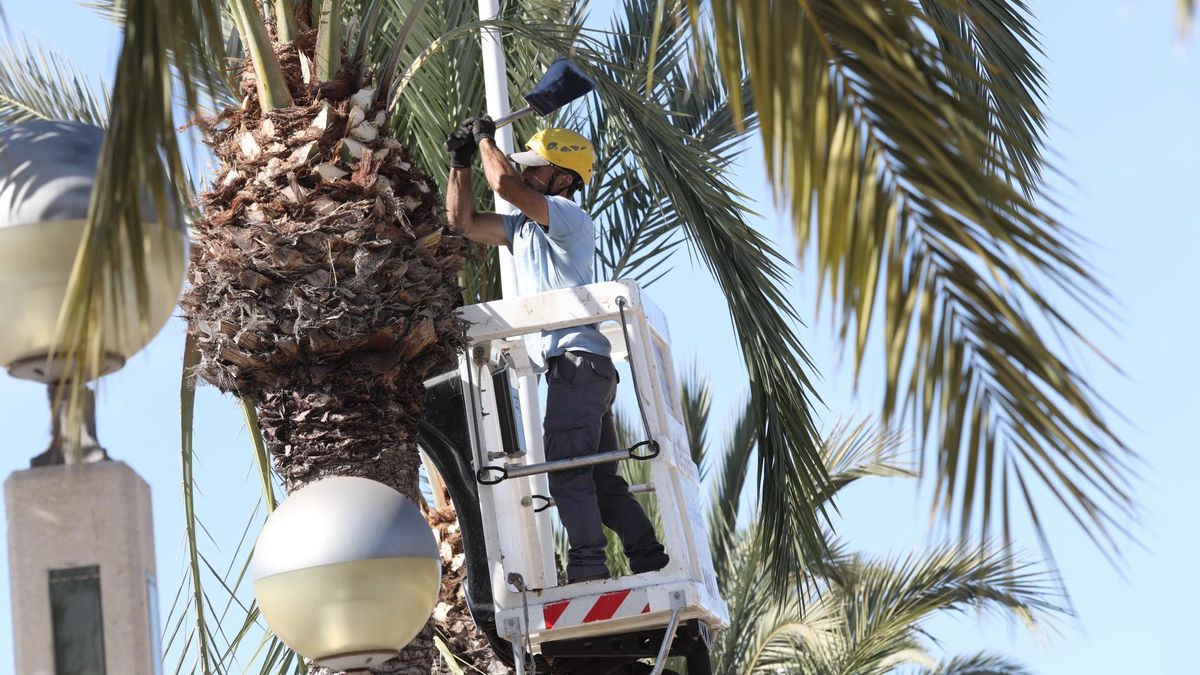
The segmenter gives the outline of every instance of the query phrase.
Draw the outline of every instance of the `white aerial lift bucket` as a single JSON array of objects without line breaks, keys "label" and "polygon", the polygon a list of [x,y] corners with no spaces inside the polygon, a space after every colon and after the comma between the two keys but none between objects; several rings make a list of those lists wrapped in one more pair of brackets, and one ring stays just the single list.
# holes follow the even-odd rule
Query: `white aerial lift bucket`
[{"label": "white aerial lift bucket", "polygon": [[[719,594],[709,549],[699,476],[689,452],[665,318],[632,281],[606,282],[462,307],[461,314],[469,323],[469,345],[456,370],[428,381],[430,422],[422,429],[423,446],[447,481],[459,512],[468,560],[468,596],[477,624],[491,636],[497,654],[509,649],[517,671],[542,671],[548,660],[657,657],[685,655],[692,675],[708,672],[707,652],[712,632],[728,625],[728,608]],[[613,361],[628,360],[648,437],[633,448],[580,459],[545,462],[540,434],[521,434],[522,423],[511,390],[519,378],[533,378],[522,336],[552,329],[598,323],[611,344]],[[670,563],[659,571],[601,580],[558,585],[547,472],[615,460],[649,461],[652,482],[632,489],[655,494]],[[472,498],[479,509],[462,507]],[[485,555],[476,541],[481,533]]]}]

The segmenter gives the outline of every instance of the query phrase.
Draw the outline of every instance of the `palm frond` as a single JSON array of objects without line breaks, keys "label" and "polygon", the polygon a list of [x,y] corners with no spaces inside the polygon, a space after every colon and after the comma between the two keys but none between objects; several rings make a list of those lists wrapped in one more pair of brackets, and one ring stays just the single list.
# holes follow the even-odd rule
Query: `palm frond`
[{"label": "palm frond", "polygon": [[[727,94],[721,86],[713,57],[690,68],[685,56],[692,39],[682,3],[672,2],[661,8],[654,2],[631,0],[623,5],[624,12],[604,40],[613,53],[623,55],[626,69],[620,80],[626,87],[660,103],[670,114],[670,121],[695,143],[709,152],[714,170],[723,171],[740,156],[748,130],[753,130],[753,114],[746,119],[749,129],[739,129],[732,115]],[[597,255],[598,274],[610,278],[634,278],[647,287],[667,272],[663,267],[682,242],[682,224],[679,215],[664,196],[646,189],[640,165],[626,153],[620,152],[625,140],[609,125],[604,106],[587,106],[586,119],[590,135],[602,149],[596,172],[603,182],[585,195],[584,204],[588,212],[599,214],[598,223],[602,230]],[[653,66],[652,89],[645,89],[641,79],[643,71]],[[748,86],[739,95],[748,97]],[[650,34],[657,29],[657,42]]]},{"label": "palm frond", "polygon": [[707,462],[708,450],[707,433],[710,416],[711,401],[709,381],[701,371],[698,362],[694,362],[689,371],[677,377],[680,385],[682,413],[691,456],[696,466],[701,482],[706,477],[708,469]]},{"label": "palm frond", "polygon": [[[196,660],[202,672],[208,673],[216,660],[208,623],[205,617],[206,604],[202,590],[197,522],[195,508],[194,451],[194,421],[196,379],[193,371],[200,361],[200,352],[190,334],[186,339],[183,363],[183,372],[180,390],[181,420],[181,457],[183,481],[183,497],[189,567],[187,577],[191,593],[188,605],[195,612],[194,627],[196,639]],[[190,639],[183,649],[190,648]]]},{"label": "palm frond", "polygon": [[199,361],[199,354],[190,335],[185,342],[184,368],[181,386],[181,452],[187,569],[166,621],[163,658],[176,664],[175,672],[214,673],[250,672],[250,667],[238,668],[240,661],[252,664],[262,673],[305,673],[302,660],[270,633],[264,623],[247,583],[254,535],[261,526],[263,511],[270,512],[277,502],[276,487],[269,471],[269,461],[252,407],[243,406],[251,439],[256,473],[263,481],[263,496],[248,512],[247,520],[231,552],[222,554],[200,518],[197,496],[198,486],[195,476],[194,418],[195,386],[194,368]]},{"label": "palm frond", "polygon": [[922,670],[922,675],[1033,675],[1033,671],[1027,669],[1024,665],[1002,656],[980,653],[967,656],[959,656],[938,664],[933,668]]},{"label": "palm frond", "polygon": [[[951,546],[915,553],[903,558],[872,560],[839,552],[820,567],[831,575],[819,577],[804,590],[798,584],[788,596],[770,596],[758,582],[762,561],[755,552],[757,527],[740,536],[728,592],[731,625],[714,643],[713,657],[715,673],[790,672],[821,674],[847,673],[881,675],[919,666],[922,672],[940,672],[926,626],[938,614],[980,609],[1020,619],[1033,629],[1055,621],[1066,612],[1058,605],[1046,574],[1034,571],[1002,549],[974,552]],[[959,668],[947,672],[989,672],[986,667],[1003,667],[1007,662],[982,655],[951,659],[941,666]],[[1005,572],[1015,568],[1015,576]]]},{"label": "palm frond", "polygon": [[801,595],[797,583],[787,595],[775,595],[761,581],[761,571],[766,563],[761,528],[755,525],[740,533],[728,553],[730,564],[728,580],[723,592],[729,606],[730,626],[716,637],[712,648],[713,672],[721,675],[747,673],[835,673],[837,660],[845,642],[843,617],[836,602],[817,603],[818,596],[809,594]]},{"label": "palm frond", "polygon": [[[189,46],[190,50],[180,56],[193,62],[195,72],[202,72],[206,75],[193,83],[199,93],[199,100],[214,111],[232,105],[240,105],[241,97],[235,79],[240,61],[246,57],[243,44],[234,23],[233,15],[227,11],[220,11],[224,50],[208,51],[203,43]],[[79,4],[121,28],[125,27],[127,3],[123,0],[93,0]],[[176,104],[186,109],[188,87],[178,87]]]},{"label": "palm frond", "polygon": [[78,121],[105,128],[108,107],[107,86],[81,73],[63,56],[46,49],[36,42],[23,38],[15,43],[6,42],[0,49],[0,125],[10,125],[36,119]]},{"label": "palm frond", "polygon": [[939,665],[935,656],[936,638],[928,633],[928,623],[939,614],[983,611],[1019,620],[1034,632],[1053,625],[1069,613],[1062,607],[1049,574],[1034,568],[1003,547],[975,550],[949,545],[896,558],[871,559],[847,553],[836,543],[831,543],[831,557],[814,568],[813,584],[795,584],[787,595],[775,595],[760,581],[765,560],[760,522],[738,533],[728,550],[729,572],[722,592],[729,605],[730,627],[715,638],[712,654],[715,674],[794,672],[818,675],[848,673],[875,675],[907,671],[916,665],[921,673],[1025,673],[1023,669],[1004,659],[980,654],[949,659]]},{"label": "palm frond", "polygon": [[[59,321],[59,350],[66,362],[69,399],[78,402],[84,384],[98,374],[105,353],[107,317],[131,310],[146,318],[148,311],[149,283],[144,249],[143,224],[157,222],[180,233],[184,230],[182,204],[190,203],[173,114],[174,75],[179,74],[188,109],[195,110],[199,100],[199,82],[214,80],[204,62],[194,58],[198,53],[222,55],[221,17],[213,3],[176,3],[169,0],[129,0],[106,133],[101,149],[97,177],[91,196],[88,220]],[[121,268],[127,265],[132,269],[138,307],[124,307],[125,290]],[[138,198],[148,192],[150,200]]]},{"label": "palm frond", "polygon": [[937,549],[893,559],[873,560],[852,556],[831,562],[835,589],[846,612],[850,638],[848,672],[860,672],[901,649],[911,647],[913,631],[934,614],[975,610],[1018,619],[1034,634],[1047,626],[1052,628],[1067,612],[1061,604],[1051,576],[1022,561],[1003,547],[969,549],[958,546],[944,546]]},{"label": "palm frond", "polygon": [[732,562],[731,557],[738,530],[738,518],[742,502],[743,493],[759,438],[760,428],[758,421],[759,409],[748,400],[743,405],[725,442],[721,460],[721,466],[714,485],[708,513],[709,544],[719,585],[724,589],[726,581],[732,573],[730,566]]},{"label": "palm frond", "polygon": [[[1059,308],[1061,297],[1103,318],[1106,294],[1079,253],[1080,238],[1040,207],[1040,74],[1032,55],[1037,49],[1022,2],[886,0],[780,3],[763,0],[726,0],[712,5],[725,81],[740,81],[744,66],[750,75],[775,193],[790,197],[798,241],[812,249],[820,281],[829,288],[842,342],[853,349],[857,379],[872,330],[881,331],[886,380],[884,420],[909,415],[923,456],[936,470],[936,509],[957,523],[965,540],[975,525],[982,539],[1011,530],[1012,511],[1002,496],[1005,484],[1039,482],[1106,554],[1114,554],[1134,509],[1131,493],[1133,454],[1104,419],[1107,405],[1069,361],[1070,350],[1092,347]],[[1025,509],[1040,530],[1035,503]],[[753,48],[739,41],[739,35],[754,35]]]},{"label": "palm frond", "polygon": [[591,212],[599,214],[600,233],[596,254],[596,275],[598,279],[637,279],[643,288],[648,288],[671,268],[665,267],[671,254],[677,249],[682,240],[671,216],[650,193],[632,188],[638,180],[636,166],[627,161],[613,167],[602,185],[593,192],[610,194],[612,199],[607,208]]},{"label": "palm frond", "polygon": [[971,93],[964,100],[983,107],[974,114],[991,120],[988,143],[1002,150],[1003,162],[990,161],[982,168],[1004,175],[1029,196],[1035,195],[1044,171],[1043,144],[1046,122],[1042,107],[1045,95],[1045,75],[1037,59],[1042,55],[1034,28],[1021,1],[999,0],[921,0],[920,4],[935,31],[938,47],[953,59],[954,67],[946,67],[946,76],[955,83],[955,91]]},{"label": "palm frond", "polygon": [[830,500],[838,490],[863,477],[917,477],[916,471],[903,460],[904,454],[900,450],[903,440],[899,433],[890,431],[868,418],[855,423],[847,421],[840,422],[825,436],[823,456],[830,475],[831,492],[821,498]]}]

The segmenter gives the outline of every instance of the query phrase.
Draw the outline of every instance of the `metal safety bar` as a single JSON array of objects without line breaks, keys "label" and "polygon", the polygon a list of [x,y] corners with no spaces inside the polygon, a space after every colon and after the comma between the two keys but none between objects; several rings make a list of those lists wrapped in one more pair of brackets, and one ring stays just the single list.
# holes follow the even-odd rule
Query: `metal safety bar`
[{"label": "metal safety bar", "polygon": [[[476,476],[479,483],[485,485],[495,485],[509,478],[516,478],[587,467],[626,459],[649,460],[659,456],[660,448],[656,441],[650,440],[636,444],[627,449],[616,450],[589,456],[524,465],[512,464],[484,466],[477,470]],[[649,448],[645,453],[639,453],[638,449],[644,447]],[[492,473],[498,474],[496,478],[488,477]]]},{"label": "metal safety bar", "polygon": [[[534,494],[522,497],[521,501],[521,505],[527,507],[533,506],[535,499],[544,503],[535,508],[535,512],[542,512],[556,505],[555,500],[548,496]],[[651,482],[649,483],[632,485],[628,487],[628,492],[634,495],[655,493],[655,484]]]}]

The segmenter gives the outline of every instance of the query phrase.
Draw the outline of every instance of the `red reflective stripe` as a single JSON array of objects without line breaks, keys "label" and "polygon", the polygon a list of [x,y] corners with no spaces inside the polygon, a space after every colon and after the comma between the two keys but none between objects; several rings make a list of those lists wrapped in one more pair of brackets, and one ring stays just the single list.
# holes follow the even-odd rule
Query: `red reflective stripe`
[{"label": "red reflective stripe", "polygon": [[565,600],[544,605],[543,610],[545,629],[552,629],[567,607],[570,601]]},{"label": "red reflective stripe", "polygon": [[629,594],[629,590],[609,592],[600,596],[584,618],[582,623],[587,623],[611,618],[620,606],[622,602]]},{"label": "red reflective stripe", "polygon": [[650,611],[650,605],[647,603],[641,612],[642,613],[649,613]]}]

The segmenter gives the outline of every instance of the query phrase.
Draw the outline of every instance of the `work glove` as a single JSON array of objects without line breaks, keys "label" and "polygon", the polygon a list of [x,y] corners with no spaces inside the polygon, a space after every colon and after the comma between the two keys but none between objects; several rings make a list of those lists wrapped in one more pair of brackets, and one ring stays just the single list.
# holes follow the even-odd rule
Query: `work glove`
[{"label": "work glove", "polygon": [[444,148],[450,154],[450,166],[456,168],[470,168],[473,157],[478,147],[472,134],[471,127],[469,120],[448,136],[444,144]]},{"label": "work glove", "polygon": [[470,118],[470,126],[476,145],[480,144],[485,139],[492,139],[494,142],[494,136],[496,129],[496,125],[490,116],[486,116]]}]

